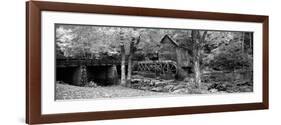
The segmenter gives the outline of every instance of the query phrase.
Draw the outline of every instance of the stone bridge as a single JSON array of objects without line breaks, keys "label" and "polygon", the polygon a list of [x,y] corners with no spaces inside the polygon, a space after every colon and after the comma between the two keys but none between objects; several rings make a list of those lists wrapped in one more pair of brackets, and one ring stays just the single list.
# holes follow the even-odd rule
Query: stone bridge
[{"label": "stone bridge", "polygon": [[[121,73],[121,61],[117,60],[94,60],[86,59],[88,60],[76,59],[57,59],[56,62],[56,80],[58,81],[62,81],[71,84],[81,86],[85,85],[87,82],[92,81],[96,82],[99,85],[108,85],[119,84],[118,80],[120,79]],[[157,60],[159,61],[134,61],[133,64],[133,71],[140,72],[146,72],[151,73],[155,75],[160,75],[166,77],[165,74],[176,74],[177,72],[177,66],[176,62],[172,61],[161,61]],[[127,65],[126,67],[126,72],[127,70]]]}]

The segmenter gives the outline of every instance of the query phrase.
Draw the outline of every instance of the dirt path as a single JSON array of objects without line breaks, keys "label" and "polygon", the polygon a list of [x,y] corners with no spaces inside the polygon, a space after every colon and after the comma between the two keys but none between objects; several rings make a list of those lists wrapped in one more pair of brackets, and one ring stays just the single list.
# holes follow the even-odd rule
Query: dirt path
[{"label": "dirt path", "polygon": [[56,84],[56,92],[55,97],[56,95],[56,100],[78,99],[86,99],[105,98],[125,97],[150,96],[152,96],[167,95],[173,95],[170,93],[166,93],[147,91],[142,90],[127,88],[128,87],[117,86],[99,87],[95,88],[85,87],[81,87],[64,84]]}]

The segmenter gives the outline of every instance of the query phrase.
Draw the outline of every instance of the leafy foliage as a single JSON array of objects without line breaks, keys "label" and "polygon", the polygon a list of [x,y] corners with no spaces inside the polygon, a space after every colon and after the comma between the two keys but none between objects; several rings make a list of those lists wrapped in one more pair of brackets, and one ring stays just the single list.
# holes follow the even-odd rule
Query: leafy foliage
[{"label": "leafy foliage", "polygon": [[209,63],[210,67],[216,70],[225,70],[232,71],[238,69],[250,69],[252,65],[252,57],[249,55],[241,52],[241,43],[239,42],[233,42],[228,45],[224,45],[219,48],[220,53],[219,53],[215,55],[213,60]]}]

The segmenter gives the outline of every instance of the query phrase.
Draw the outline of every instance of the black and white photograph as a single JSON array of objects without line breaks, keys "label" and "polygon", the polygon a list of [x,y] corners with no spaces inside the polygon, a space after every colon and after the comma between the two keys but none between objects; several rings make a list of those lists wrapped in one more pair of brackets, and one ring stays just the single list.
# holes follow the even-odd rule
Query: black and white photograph
[{"label": "black and white photograph", "polygon": [[184,29],[139,27],[121,26],[86,25],[82,24],[57,24],[55,26],[55,36],[54,40],[55,52],[55,100],[99,99],[104,99],[144,97],[148,97],[155,96],[159,97],[182,96],[203,94],[212,96],[212,94],[245,93],[253,93],[253,39],[254,32],[240,31],[224,31],[208,29]]}]

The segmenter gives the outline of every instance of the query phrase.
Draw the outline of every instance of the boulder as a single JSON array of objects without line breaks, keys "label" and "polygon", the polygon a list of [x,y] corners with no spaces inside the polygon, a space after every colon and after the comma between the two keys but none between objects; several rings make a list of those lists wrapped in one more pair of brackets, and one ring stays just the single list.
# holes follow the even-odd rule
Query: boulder
[{"label": "boulder", "polygon": [[164,89],[170,91],[174,88],[174,85],[168,85],[164,86]]},{"label": "boulder", "polygon": [[190,83],[194,83],[195,80],[193,79],[195,78],[187,77],[182,81]]},{"label": "boulder", "polygon": [[92,81],[88,82],[85,86],[86,87],[92,87],[94,88],[98,87],[97,83],[96,83]]},{"label": "boulder", "polygon": [[159,85],[163,85],[167,83],[163,81],[156,81],[155,80],[154,85],[158,86]]},{"label": "boulder", "polygon": [[222,83],[215,83],[211,85],[208,89],[209,90],[213,89],[217,89],[219,91],[226,91],[227,89],[227,85]]},{"label": "boulder", "polygon": [[186,88],[186,85],[180,84],[178,85],[177,85],[172,89],[175,90],[183,88]]},{"label": "boulder", "polygon": [[203,89],[201,90],[201,94],[210,94],[211,92],[207,90]]},{"label": "boulder", "polygon": [[219,91],[216,89],[211,89],[209,90],[211,93],[215,93]]},{"label": "boulder", "polygon": [[150,87],[146,86],[142,86],[140,87],[139,88],[139,89],[144,90],[149,90]]},{"label": "boulder", "polygon": [[175,90],[174,89],[173,93],[189,93],[188,89],[186,88],[183,88]]},{"label": "boulder", "polygon": [[158,92],[162,92],[163,90],[163,88],[161,87],[154,87],[150,90],[153,91]]}]

